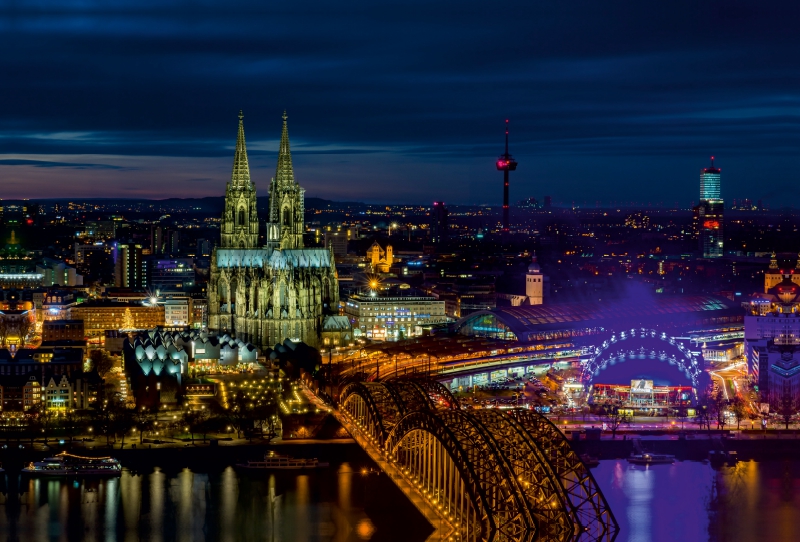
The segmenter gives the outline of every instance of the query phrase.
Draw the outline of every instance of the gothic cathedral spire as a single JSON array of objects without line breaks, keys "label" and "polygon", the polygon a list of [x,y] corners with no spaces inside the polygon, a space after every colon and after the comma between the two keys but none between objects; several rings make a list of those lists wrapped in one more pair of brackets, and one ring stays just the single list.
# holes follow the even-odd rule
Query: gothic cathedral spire
[{"label": "gothic cathedral spire", "polygon": [[243,115],[240,110],[236,147],[234,155],[234,161],[231,179],[226,185],[225,207],[222,218],[221,231],[221,248],[256,248],[258,244],[258,224],[256,190],[251,180],[248,161],[243,124]]},{"label": "gothic cathedral spire", "polygon": [[287,123],[288,118],[284,110],[283,123],[276,173],[270,185],[270,215],[267,227],[267,247],[274,249],[303,249],[304,218],[304,191],[294,179]]},{"label": "gothic cathedral spire", "polygon": [[290,186],[295,185],[289,140],[287,123],[288,117],[285,111],[282,117],[283,123],[279,151],[278,161],[276,170],[275,181],[279,186]]}]

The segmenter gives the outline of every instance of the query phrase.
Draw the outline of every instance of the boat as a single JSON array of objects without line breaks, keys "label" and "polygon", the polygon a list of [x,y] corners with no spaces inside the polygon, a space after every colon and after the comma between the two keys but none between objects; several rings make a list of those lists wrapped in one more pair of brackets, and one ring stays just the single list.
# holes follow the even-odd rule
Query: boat
[{"label": "boat", "polygon": [[589,454],[580,454],[580,458],[586,467],[591,468],[599,466],[600,462],[598,458],[593,456]]},{"label": "boat", "polygon": [[721,465],[726,463],[729,465],[734,465],[738,460],[738,456],[736,451],[710,450],[708,456],[709,462],[713,465]]},{"label": "boat", "polygon": [[288,470],[309,469],[328,467],[329,463],[325,462],[321,462],[316,458],[307,459],[290,457],[269,452],[265,455],[263,460],[236,464],[236,467],[243,469],[260,470],[275,470],[284,469]]},{"label": "boat", "polygon": [[47,476],[121,476],[121,465],[117,459],[109,457],[81,457],[63,452],[53,457],[49,457],[37,462],[32,462],[20,472],[24,474]]},{"label": "boat", "polygon": [[636,454],[632,454],[628,458],[628,462],[638,465],[673,464],[676,456],[664,454],[644,453],[638,453]]}]

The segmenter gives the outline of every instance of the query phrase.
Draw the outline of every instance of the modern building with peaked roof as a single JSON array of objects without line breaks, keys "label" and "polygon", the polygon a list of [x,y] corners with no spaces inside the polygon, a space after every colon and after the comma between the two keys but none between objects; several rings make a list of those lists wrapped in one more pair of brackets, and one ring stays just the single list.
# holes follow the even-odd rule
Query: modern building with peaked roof
[{"label": "modern building with peaked roof", "polygon": [[255,186],[250,176],[243,123],[241,111],[231,180],[227,183],[219,246],[213,250],[208,291],[208,329],[233,335],[262,349],[283,343],[287,339],[302,341],[311,346],[319,346],[325,317],[337,310],[339,297],[335,265],[332,252],[326,249],[304,248],[304,191],[294,178],[286,115],[284,111],[277,168],[269,190],[269,214],[266,226],[266,244],[260,245]]},{"label": "modern building with peaked roof", "polygon": [[745,312],[738,306],[723,298],[712,296],[654,296],[652,297],[602,303],[596,302],[508,307],[477,311],[468,315],[456,323],[456,330],[463,335],[532,342],[582,337],[604,333],[608,330],[636,327],[649,327],[679,331],[698,330],[708,327],[734,327],[741,330]]}]

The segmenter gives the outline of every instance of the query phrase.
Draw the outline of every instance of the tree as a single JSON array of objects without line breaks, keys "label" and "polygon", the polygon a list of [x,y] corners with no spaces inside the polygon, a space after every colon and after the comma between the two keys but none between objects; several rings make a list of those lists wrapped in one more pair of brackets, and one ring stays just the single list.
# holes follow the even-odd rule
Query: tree
[{"label": "tree", "polygon": [[205,441],[205,435],[204,431],[208,430],[204,427],[209,415],[208,411],[204,410],[189,410],[183,414],[183,422],[190,434],[192,443],[194,445],[194,433],[203,433]]},{"label": "tree", "polygon": [[134,424],[139,433],[141,445],[143,442],[143,436],[145,432],[154,430],[155,426],[155,415],[151,412],[143,408],[139,410],[134,410],[133,417]]},{"label": "tree", "polygon": [[25,317],[20,321],[19,328],[19,334],[21,346],[23,347],[26,345],[28,336],[31,334],[35,327],[33,320],[29,317]]},{"label": "tree", "polygon": [[612,432],[612,439],[616,439],[616,432],[622,423],[630,423],[631,416],[628,414],[616,404],[608,404],[603,406],[603,410],[601,412],[601,417],[608,427]]},{"label": "tree", "polygon": [[697,413],[696,418],[701,430],[704,424],[710,433],[711,421],[714,417],[712,403],[711,395],[708,391],[704,391],[699,397],[697,405]]},{"label": "tree", "polygon": [[688,406],[681,404],[676,407],[675,412],[676,417],[681,423],[681,430],[683,430],[685,421],[688,419]]},{"label": "tree", "polygon": [[710,404],[709,402],[711,418],[715,420],[717,425],[717,430],[722,430],[726,424],[726,416],[728,404],[729,402],[722,387],[719,387],[710,395]]},{"label": "tree", "polygon": [[111,411],[106,404],[106,406],[102,406],[98,405],[96,409],[92,411],[91,418],[92,427],[95,434],[105,436],[107,440],[106,444],[110,445],[110,438],[112,430],[112,418]]},{"label": "tree", "polygon": [[126,308],[123,318],[121,329],[124,330],[131,330],[135,329],[133,316],[130,308]]},{"label": "tree", "polygon": [[8,319],[5,315],[0,315],[0,346],[6,346],[7,338],[9,332],[9,328]]},{"label": "tree", "polygon": [[790,387],[785,384],[779,399],[774,400],[774,404],[770,408],[777,413],[785,425],[785,429],[788,429],[792,418],[798,410],[797,403],[792,395]]},{"label": "tree", "polygon": [[111,370],[114,365],[114,360],[104,349],[96,349],[91,351],[89,356],[92,369],[96,371],[100,377],[104,378]]},{"label": "tree", "polygon": [[72,442],[82,420],[82,416],[73,409],[67,409],[62,420],[62,426]]},{"label": "tree", "polygon": [[731,400],[729,404],[729,409],[735,417],[737,425],[737,430],[739,430],[741,421],[746,418],[746,404],[744,400],[740,395],[735,395]]},{"label": "tree", "polygon": [[122,437],[120,449],[124,448],[125,435],[135,427],[134,414],[135,410],[128,407],[122,403],[115,403],[113,407],[111,421],[114,434],[121,434]]},{"label": "tree", "polygon": [[55,419],[55,414],[51,410],[47,408],[46,403],[42,402],[33,407],[28,411],[33,417],[30,424],[32,430],[31,441],[32,446],[34,435],[41,434],[44,438],[44,444],[48,444],[48,438]]}]

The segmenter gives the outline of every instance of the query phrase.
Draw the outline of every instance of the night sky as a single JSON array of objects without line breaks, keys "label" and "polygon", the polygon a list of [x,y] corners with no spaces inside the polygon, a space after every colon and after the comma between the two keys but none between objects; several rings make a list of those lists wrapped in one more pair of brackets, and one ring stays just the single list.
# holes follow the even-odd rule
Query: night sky
[{"label": "night sky", "polygon": [[500,204],[503,176],[494,169],[494,160],[503,151],[503,120],[511,120],[511,152],[520,164],[511,181],[511,201],[549,194],[562,203],[632,202],[688,205],[698,199],[699,172],[713,153],[722,169],[723,197],[762,199],[774,206],[800,203],[797,179],[800,111],[800,2],[598,1],[594,0],[503,2],[357,1],[132,1],[0,1],[0,197],[189,197],[222,195],[230,174],[238,111],[243,108],[253,180],[263,195],[274,172],[283,109],[288,111],[296,177],[312,197],[377,202]]}]

